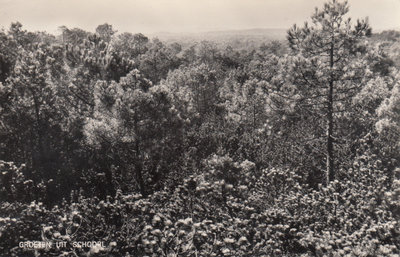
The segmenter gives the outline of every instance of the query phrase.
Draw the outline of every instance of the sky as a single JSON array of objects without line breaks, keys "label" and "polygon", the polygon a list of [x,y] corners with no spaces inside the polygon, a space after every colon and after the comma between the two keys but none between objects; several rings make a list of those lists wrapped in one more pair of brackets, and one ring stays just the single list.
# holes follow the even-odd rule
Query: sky
[{"label": "sky", "polygon": [[[278,28],[287,29],[296,23],[303,24],[314,11],[314,7],[322,7],[326,0],[0,0],[0,27],[7,29],[12,22],[17,21],[22,23],[24,28],[33,31],[45,31],[58,34],[60,26],[64,25],[70,28],[78,27],[88,31],[94,31],[98,24],[110,23],[118,32],[147,33],[170,32],[198,32],[239,29],[266,28]],[[375,31],[390,29],[400,29],[400,0],[349,0],[350,10],[349,16],[355,19],[369,17],[370,24]]]}]

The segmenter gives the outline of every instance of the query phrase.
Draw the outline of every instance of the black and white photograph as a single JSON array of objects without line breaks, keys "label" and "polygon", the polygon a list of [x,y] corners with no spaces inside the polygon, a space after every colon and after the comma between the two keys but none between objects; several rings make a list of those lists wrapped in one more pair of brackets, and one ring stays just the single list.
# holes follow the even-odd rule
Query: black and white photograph
[{"label": "black and white photograph", "polygon": [[0,257],[39,256],[90,257],[281,257],[400,257],[400,0],[0,0]]}]

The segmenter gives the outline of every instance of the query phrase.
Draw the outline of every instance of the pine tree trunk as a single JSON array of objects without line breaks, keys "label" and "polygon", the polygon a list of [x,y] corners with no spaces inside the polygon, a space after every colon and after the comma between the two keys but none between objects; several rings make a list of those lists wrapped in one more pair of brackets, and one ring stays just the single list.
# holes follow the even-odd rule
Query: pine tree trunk
[{"label": "pine tree trunk", "polygon": [[328,114],[327,137],[327,149],[326,170],[326,184],[328,185],[330,181],[332,181],[334,177],[334,173],[333,162],[334,164],[333,155],[333,140],[332,136],[333,132],[333,81],[331,81],[329,86],[328,101],[328,111],[327,116]]},{"label": "pine tree trunk", "polygon": [[334,177],[334,166],[333,168],[334,161],[333,151],[334,153],[333,145],[333,140],[332,136],[333,132],[333,94],[334,80],[332,70],[333,70],[334,60],[333,55],[334,57],[334,46],[332,42],[330,50],[330,65],[331,71],[329,84],[327,104],[327,118],[328,122],[327,127],[327,147],[326,170],[326,185],[328,185],[330,181],[332,181]]},{"label": "pine tree trunk", "polygon": [[[145,185],[143,177],[142,154],[141,156],[139,143],[138,139],[136,139],[135,146],[135,157],[136,155],[135,162],[136,162],[135,167],[136,179],[139,186],[139,189],[142,195],[143,196],[147,196],[146,191]],[[137,117],[135,117],[134,122],[134,127],[135,131],[138,131],[138,121]]]},{"label": "pine tree trunk", "polygon": [[136,166],[135,164],[135,169],[137,181],[139,185],[139,189],[142,195],[142,196],[146,197],[147,195],[147,193],[145,185],[143,178],[143,168],[141,162],[137,162]]}]

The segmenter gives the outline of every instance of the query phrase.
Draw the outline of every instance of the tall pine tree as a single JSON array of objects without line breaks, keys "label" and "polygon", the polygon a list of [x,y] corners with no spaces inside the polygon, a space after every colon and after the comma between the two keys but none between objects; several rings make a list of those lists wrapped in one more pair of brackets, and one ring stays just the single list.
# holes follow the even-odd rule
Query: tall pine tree
[{"label": "tall pine tree", "polygon": [[367,20],[358,20],[353,27],[350,18],[345,18],[349,8],[347,1],[342,2],[333,0],[325,4],[322,10],[317,8],[311,18],[313,24],[309,25],[307,21],[301,29],[295,25],[288,31],[288,39],[291,52],[286,60],[285,71],[287,80],[280,87],[281,96],[296,102],[297,107],[307,108],[310,114],[316,113],[323,118],[322,124],[325,128],[326,135],[319,135],[325,138],[326,152],[326,161],[325,182],[328,183],[335,178],[335,157],[334,144],[336,140],[335,130],[336,126],[335,119],[347,110],[349,99],[361,88],[363,81],[368,78],[370,73],[367,60],[367,50],[364,39],[372,33]]}]

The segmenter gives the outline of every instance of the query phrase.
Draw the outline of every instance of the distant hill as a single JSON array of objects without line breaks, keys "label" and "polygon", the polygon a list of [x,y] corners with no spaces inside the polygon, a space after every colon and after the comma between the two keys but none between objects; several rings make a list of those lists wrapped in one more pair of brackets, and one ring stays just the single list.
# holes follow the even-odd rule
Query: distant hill
[{"label": "distant hill", "polygon": [[258,29],[235,30],[213,31],[206,32],[180,33],[161,32],[147,35],[151,38],[157,37],[162,41],[169,43],[177,42],[184,45],[205,40],[214,42],[219,45],[224,45],[228,44],[234,47],[239,47],[245,44],[256,45],[275,40],[280,41],[285,40],[287,29],[266,29],[256,28]]}]

